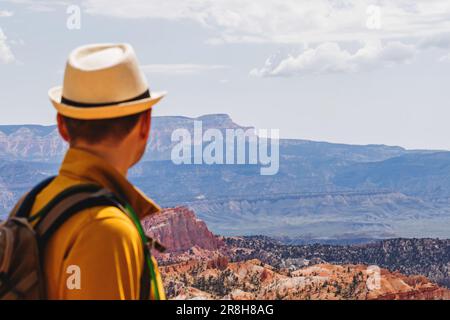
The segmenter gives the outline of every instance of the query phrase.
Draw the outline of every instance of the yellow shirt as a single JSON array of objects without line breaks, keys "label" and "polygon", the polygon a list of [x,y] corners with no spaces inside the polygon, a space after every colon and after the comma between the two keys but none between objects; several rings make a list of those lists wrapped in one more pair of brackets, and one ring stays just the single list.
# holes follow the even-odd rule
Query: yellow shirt
[{"label": "yellow shirt", "polygon": [[[47,295],[49,299],[140,299],[140,283],[145,261],[141,238],[132,220],[118,208],[109,206],[99,206],[82,211],[74,215],[59,228],[48,241],[44,253],[44,272],[46,283]],[[30,215],[35,214],[60,192],[72,186],[83,183],[94,183],[100,185],[124,197],[134,209],[140,219],[148,215],[157,213],[161,209],[136,188],[122,175],[114,168],[101,158],[82,150],[71,148],[67,153],[60,169],[59,175],[37,196]],[[160,289],[162,285],[156,262],[152,258]],[[161,299],[165,299],[164,292],[159,291]],[[151,297],[156,289],[152,288]]]}]

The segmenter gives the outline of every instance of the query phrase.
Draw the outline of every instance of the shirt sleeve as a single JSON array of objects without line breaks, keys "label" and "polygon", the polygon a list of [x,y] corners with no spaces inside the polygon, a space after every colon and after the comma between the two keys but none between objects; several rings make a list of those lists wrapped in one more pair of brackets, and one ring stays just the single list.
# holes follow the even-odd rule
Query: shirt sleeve
[{"label": "shirt sleeve", "polygon": [[141,275],[143,270],[144,256],[141,240],[133,222],[118,209],[110,207],[102,210],[110,210],[101,214],[102,218],[95,219],[85,226],[77,236],[63,264],[64,270],[74,270],[72,274],[64,271],[60,289],[62,299],[84,299],[95,300],[124,299],[128,300],[139,299]]}]

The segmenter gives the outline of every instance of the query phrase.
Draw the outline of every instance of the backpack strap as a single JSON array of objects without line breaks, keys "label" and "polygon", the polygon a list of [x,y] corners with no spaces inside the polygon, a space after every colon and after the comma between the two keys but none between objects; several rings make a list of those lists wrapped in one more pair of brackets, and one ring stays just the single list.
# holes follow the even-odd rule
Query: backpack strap
[{"label": "backpack strap", "polygon": [[86,209],[98,206],[117,206],[115,202],[111,201],[109,197],[105,196],[111,192],[94,185],[82,185],[75,188],[70,188],[56,197],[34,217],[39,217],[39,220],[34,228],[41,242],[47,242],[56,230],[65,222],[74,215]]},{"label": "backpack strap", "polygon": [[[46,206],[30,219],[39,219],[35,226],[35,230],[38,236],[40,246],[43,247],[60,226],[70,218],[76,214],[87,209],[100,206],[113,206],[118,208],[130,217],[137,228],[142,239],[141,234],[142,227],[134,215],[134,212],[127,209],[129,205],[114,194],[108,190],[92,184],[79,185],[66,189],[49,202]],[[153,278],[152,267],[148,265],[151,258],[151,254],[146,241],[142,238],[144,254],[144,268],[141,276],[140,299],[147,300],[150,298],[151,286],[151,282],[156,280]]]},{"label": "backpack strap", "polygon": [[44,180],[37,185],[23,197],[19,201],[11,212],[10,216],[15,216],[21,218],[28,217],[29,213],[30,212],[35,201],[36,196],[55,179],[55,175]]}]

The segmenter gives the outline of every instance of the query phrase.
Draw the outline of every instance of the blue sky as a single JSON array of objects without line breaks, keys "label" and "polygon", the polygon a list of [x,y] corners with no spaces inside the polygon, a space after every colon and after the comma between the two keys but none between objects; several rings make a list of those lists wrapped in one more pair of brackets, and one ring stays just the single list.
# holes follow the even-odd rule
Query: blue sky
[{"label": "blue sky", "polygon": [[[406,1],[326,0],[307,1],[293,0],[194,0],[176,1],[130,0],[126,1],[112,0],[69,1],[57,0],[30,1],[26,0],[0,1],[0,78],[1,124],[54,123],[55,114],[47,97],[47,89],[61,83],[65,61],[70,51],[78,45],[96,42],[129,42],[134,46],[152,89],[169,91],[167,98],[154,109],[156,115],[174,115],[197,116],[210,113],[228,113],[237,123],[262,128],[278,128],[282,137],[360,144],[381,144],[398,145],[409,148],[450,149],[450,22],[450,2],[446,0]],[[71,5],[77,5],[80,10],[80,29],[67,29],[67,20],[72,16],[66,12]]]}]

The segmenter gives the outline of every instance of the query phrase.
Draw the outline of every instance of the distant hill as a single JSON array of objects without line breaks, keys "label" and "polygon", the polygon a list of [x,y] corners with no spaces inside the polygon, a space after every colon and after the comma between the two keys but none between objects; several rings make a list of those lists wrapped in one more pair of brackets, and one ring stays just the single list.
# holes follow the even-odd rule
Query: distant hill
[{"label": "distant hill", "polygon": [[[130,171],[129,178],[160,204],[167,207],[185,205],[195,210],[214,232],[225,235],[242,235],[261,234],[307,240],[352,242],[358,239],[380,239],[392,237],[450,237],[450,179],[449,175],[450,153],[430,150],[407,150],[401,147],[380,145],[351,145],[291,139],[280,139],[280,170],[275,176],[261,176],[257,165],[175,165],[170,160],[170,153],[175,143],[170,140],[174,129],[184,128],[192,132],[194,121],[202,120],[203,129],[216,128],[223,131],[229,128],[247,128],[234,123],[227,114],[214,114],[196,118],[180,117],[157,117],[153,118],[151,139],[143,160]],[[20,126],[0,126],[0,212],[7,213],[17,199],[38,181],[56,172],[67,147],[59,137],[55,126],[24,125]]]},{"label": "distant hill", "polygon": [[[60,138],[55,125],[50,126],[30,125],[0,125],[0,159],[33,161],[52,162],[60,162],[67,148],[66,144]],[[170,160],[170,153],[172,148],[176,143],[171,142],[171,135],[174,130],[180,128],[188,129],[193,135],[194,121],[202,121],[204,131],[210,128],[222,129],[231,128],[240,128],[247,129],[234,123],[228,115],[220,114],[214,114],[193,118],[174,116],[153,117],[152,124],[151,136],[144,160]]]},{"label": "distant hill", "polygon": [[333,183],[339,186],[354,189],[365,189],[367,188],[395,190],[413,196],[419,196],[433,199],[446,198],[450,198],[450,152],[436,152],[427,154],[406,154],[378,162],[358,163],[342,169],[338,171],[333,179]]},{"label": "distant hill", "polygon": [[[0,159],[56,162],[60,161],[66,149],[66,145],[59,137],[56,126],[26,125],[0,125]],[[409,151],[400,147],[381,145],[357,145],[339,144],[293,139],[281,139],[280,144],[281,155],[288,158],[293,157],[312,159],[316,161],[341,160],[359,162],[378,161],[413,152],[420,153],[429,151]],[[170,160],[170,152],[175,143],[171,142],[171,135],[174,130],[180,128],[185,128],[193,134],[194,121],[202,121],[204,131],[212,127],[220,130],[241,128],[245,130],[252,127],[245,127],[235,124],[227,114],[213,114],[192,118],[177,116],[169,116],[153,117],[152,122],[152,129],[148,149],[143,160]]]}]

